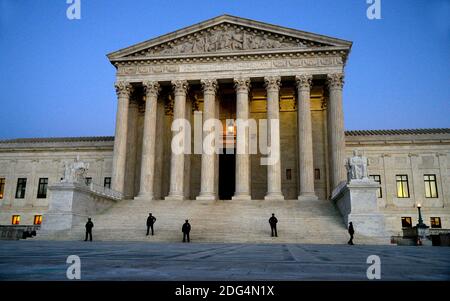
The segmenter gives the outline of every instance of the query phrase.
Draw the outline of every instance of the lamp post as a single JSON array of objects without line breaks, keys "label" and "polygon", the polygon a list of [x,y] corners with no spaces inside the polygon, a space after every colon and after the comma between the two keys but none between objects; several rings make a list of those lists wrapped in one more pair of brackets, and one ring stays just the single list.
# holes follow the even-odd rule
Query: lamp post
[{"label": "lamp post", "polygon": [[422,216],[421,213],[421,204],[419,204],[417,205],[418,211],[418,222],[417,226],[421,228],[427,227],[426,226],[423,222]]},{"label": "lamp post", "polygon": [[423,221],[421,213],[421,204],[417,204],[418,212],[418,223],[415,228],[416,228],[417,238],[417,245],[423,245],[423,243],[429,243],[429,239],[428,238],[429,234],[429,230],[427,225],[423,223]]}]

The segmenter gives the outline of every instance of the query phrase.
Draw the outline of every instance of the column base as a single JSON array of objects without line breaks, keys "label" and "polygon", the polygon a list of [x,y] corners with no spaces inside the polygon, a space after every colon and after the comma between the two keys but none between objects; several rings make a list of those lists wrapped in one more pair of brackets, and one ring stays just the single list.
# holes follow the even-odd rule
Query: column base
[{"label": "column base", "polygon": [[232,196],[232,200],[243,201],[249,201],[251,200],[251,196],[247,194],[242,194],[240,195],[236,195]]},{"label": "column base", "polygon": [[148,201],[154,200],[154,198],[153,194],[137,194],[139,195],[133,198],[136,200],[150,200]]},{"label": "column base", "polygon": [[211,193],[207,193],[203,194],[201,194],[195,198],[197,199],[195,200],[204,201],[215,201],[217,199],[215,194]]},{"label": "column base", "polygon": [[308,201],[307,200],[315,201],[313,200],[318,200],[318,197],[314,194],[316,193],[303,193],[298,196],[298,200],[302,201],[304,200]]},{"label": "column base", "polygon": [[269,193],[271,194],[267,194],[264,198],[264,200],[275,201],[280,201],[284,200],[284,196],[280,193]]},{"label": "column base", "polygon": [[183,201],[185,199],[184,195],[170,195],[170,193],[168,197],[167,195],[164,199],[164,200],[171,201]]}]

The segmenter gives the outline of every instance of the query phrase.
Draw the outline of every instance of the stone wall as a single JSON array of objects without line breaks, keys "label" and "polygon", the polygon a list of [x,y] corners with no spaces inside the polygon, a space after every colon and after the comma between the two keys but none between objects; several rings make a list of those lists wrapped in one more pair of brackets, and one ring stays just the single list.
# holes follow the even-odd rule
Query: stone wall
[{"label": "stone wall", "polygon": [[[417,221],[417,211],[416,204],[421,203],[425,223],[429,224],[430,217],[441,217],[442,228],[450,228],[450,134],[398,135],[347,135],[347,156],[351,156],[353,149],[359,149],[369,160],[369,174],[379,174],[381,178],[382,197],[376,200],[381,213],[385,216],[386,230],[398,234],[401,230],[401,217],[411,217],[414,225]],[[67,138],[42,140],[36,139],[18,142],[0,142],[0,177],[6,179],[4,196],[0,201],[0,224],[11,225],[11,215],[21,214],[21,224],[32,224],[34,215],[43,215],[47,211],[49,198],[37,199],[38,178],[49,178],[49,185],[59,182],[63,174],[64,162],[74,160],[77,155],[90,166],[87,176],[96,184],[103,185],[104,177],[111,177],[112,154],[113,142],[111,137]],[[286,198],[295,199],[297,194],[297,164],[296,111],[281,110],[282,144],[282,187]],[[320,180],[315,181],[316,192],[321,200],[330,194],[327,184],[326,119],[326,111],[321,106],[321,95],[312,95],[312,110],[314,157],[314,167],[320,169]],[[160,134],[161,160],[156,161],[161,165],[161,192],[163,196],[167,195],[169,186],[171,133],[170,128],[172,116],[166,114],[160,122]],[[257,199],[263,198],[267,188],[266,167],[259,165],[259,155],[252,155],[252,198]],[[190,162],[190,197],[194,198],[200,191],[200,155],[192,155]],[[438,190],[438,198],[424,198],[424,189],[423,174],[436,174]],[[410,198],[396,198],[395,174],[408,174]],[[27,187],[24,199],[15,199],[17,179],[21,177],[27,178]],[[138,142],[136,146],[136,165],[134,183],[134,193],[138,193],[141,147]],[[252,110],[251,117],[256,119],[265,117],[265,113]],[[138,117],[137,136],[141,138],[142,113]],[[287,168],[291,169],[291,180],[286,179]],[[289,106],[289,99],[285,98],[284,105]],[[264,106],[264,99],[259,105]]]},{"label": "stone wall", "polygon": [[[3,199],[0,199],[0,224],[11,224],[11,216],[15,214],[21,215],[21,224],[28,225],[33,224],[34,215],[43,215],[48,209],[50,196],[48,192],[46,198],[37,198],[39,178],[48,178],[48,186],[60,182],[64,172],[64,165],[65,161],[72,162],[78,154],[82,160],[90,165],[87,176],[92,178],[92,182],[103,186],[105,177],[111,177],[112,153],[113,142],[110,137],[106,139],[100,138],[88,138],[89,141],[83,141],[82,137],[79,141],[39,142],[0,143],[0,178],[5,178],[5,189]],[[18,178],[27,178],[25,197],[21,199],[15,198]]]}]

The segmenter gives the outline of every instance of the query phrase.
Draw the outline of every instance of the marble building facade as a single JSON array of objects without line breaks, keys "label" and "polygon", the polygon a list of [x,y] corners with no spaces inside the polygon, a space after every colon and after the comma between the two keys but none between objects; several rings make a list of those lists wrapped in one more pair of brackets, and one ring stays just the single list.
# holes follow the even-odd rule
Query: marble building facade
[{"label": "marble building facade", "polygon": [[[422,204],[425,218],[439,217],[442,228],[450,228],[450,129],[395,131],[344,131],[343,100],[344,70],[352,42],[235,17],[224,15],[112,53],[107,56],[116,69],[117,110],[115,137],[103,137],[30,139],[15,139],[0,141],[0,179],[4,182],[0,200],[0,224],[11,224],[12,215],[21,215],[21,223],[32,224],[35,215],[44,215],[49,206],[47,197],[40,193],[43,186],[60,181],[66,164],[78,155],[89,164],[88,176],[92,182],[123,193],[123,199],[163,200],[233,200],[240,201],[265,199],[279,201],[296,199],[314,202],[329,200],[333,188],[346,179],[345,160],[357,148],[369,159],[369,174],[380,183],[378,207],[386,217],[387,228],[394,231],[402,228],[402,217],[415,216],[416,204]],[[216,118],[220,120],[225,131],[229,130],[228,119],[279,119],[279,139],[267,135],[270,145],[279,149],[281,156],[278,164],[267,166],[260,165],[261,154],[172,154],[171,147],[173,119],[184,118],[192,122],[198,113],[202,111],[203,119]],[[233,124],[233,137],[248,144],[250,133],[237,131]],[[23,195],[19,191],[19,179],[27,179]],[[408,190],[399,197],[399,180]],[[430,196],[430,184],[438,192]]]}]

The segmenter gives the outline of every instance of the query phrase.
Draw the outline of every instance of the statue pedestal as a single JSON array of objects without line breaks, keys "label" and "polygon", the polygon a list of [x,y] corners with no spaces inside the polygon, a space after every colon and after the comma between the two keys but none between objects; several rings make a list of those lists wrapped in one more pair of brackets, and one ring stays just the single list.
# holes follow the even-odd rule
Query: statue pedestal
[{"label": "statue pedestal", "polygon": [[44,216],[40,233],[46,233],[58,231],[69,230],[74,226],[81,223],[86,222],[88,217],[104,210],[113,205],[117,200],[110,196],[104,195],[90,189],[91,188],[83,183],[73,182],[61,182],[48,187],[50,197],[49,202],[49,209]]},{"label": "statue pedestal", "polygon": [[345,223],[348,226],[349,221],[353,223],[356,232],[366,236],[371,236],[375,237],[380,236],[386,236],[384,222],[384,216],[379,213],[377,202],[377,191],[379,188],[379,184],[368,179],[363,179],[359,180],[353,179],[346,185],[342,185],[340,191],[336,191],[333,195],[332,199],[335,203],[342,215]]}]

